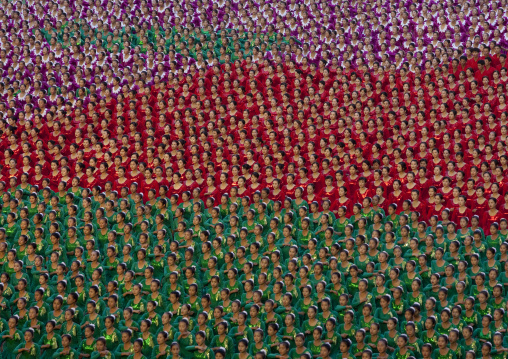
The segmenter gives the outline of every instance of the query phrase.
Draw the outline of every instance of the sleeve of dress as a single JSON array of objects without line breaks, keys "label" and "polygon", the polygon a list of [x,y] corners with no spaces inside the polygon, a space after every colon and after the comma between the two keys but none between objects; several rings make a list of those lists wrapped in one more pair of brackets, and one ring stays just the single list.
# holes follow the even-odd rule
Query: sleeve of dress
[{"label": "sleeve of dress", "polygon": [[384,320],[379,316],[383,313],[380,314],[380,310],[383,310],[379,308],[375,310],[374,317],[378,323],[382,323]]},{"label": "sleeve of dress", "polygon": [[41,350],[40,351],[40,346],[38,344],[34,343],[33,344],[31,351],[34,350],[35,350],[35,354],[33,355],[37,358],[40,358]]},{"label": "sleeve of dress", "polygon": [[433,287],[432,286],[430,283],[428,286],[427,284],[427,286],[423,288],[423,292],[427,293],[431,291]]},{"label": "sleeve of dress", "polygon": [[13,352],[14,354],[18,354],[19,350],[23,348],[24,348],[25,344],[26,343],[22,343],[20,344],[15,348]]},{"label": "sleeve of dress", "polygon": [[352,306],[355,307],[359,306],[361,304],[360,301],[358,294],[357,292],[354,297],[352,302]]}]

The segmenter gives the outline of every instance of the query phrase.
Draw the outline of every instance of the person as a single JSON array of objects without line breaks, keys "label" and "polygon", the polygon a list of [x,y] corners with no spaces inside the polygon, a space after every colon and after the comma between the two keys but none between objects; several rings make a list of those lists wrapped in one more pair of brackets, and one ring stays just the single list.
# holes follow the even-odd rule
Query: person
[{"label": "person", "polygon": [[143,346],[143,341],[141,338],[137,338],[139,339],[134,340],[133,347],[133,353],[127,358],[130,359],[144,359],[146,358],[143,354],[142,350]]},{"label": "person", "polygon": [[204,331],[200,331],[196,333],[195,337],[196,341],[196,345],[186,347],[187,352],[188,351],[193,352],[193,357],[195,358],[208,359],[215,359],[215,354],[205,343],[206,338],[206,334]]},{"label": "person", "polygon": [[19,345],[14,350],[14,354],[18,354],[19,358],[30,359],[39,358],[40,354],[40,348],[37,344],[33,342],[34,335],[34,331],[31,327],[25,331],[24,336],[24,340],[25,342]]},{"label": "person", "polygon": [[5,352],[5,357],[9,359],[9,358],[14,359],[19,353],[15,352],[15,350],[22,342],[24,337],[22,333],[18,328],[19,318],[16,314],[9,319],[4,331],[0,333],[0,338],[2,347]]},{"label": "person", "polygon": [[[64,334],[61,341],[62,347],[56,351],[54,355],[53,354],[53,358],[69,358],[73,359],[75,358],[79,358],[79,356],[76,350],[75,350],[71,347],[72,337],[68,334]],[[91,355],[94,355],[94,357],[98,358],[100,357],[100,353],[99,352],[95,352]],[[96,342],[98,343],[103,343],[100,339]],[[98,348],[102,348],[99,344]]]}]

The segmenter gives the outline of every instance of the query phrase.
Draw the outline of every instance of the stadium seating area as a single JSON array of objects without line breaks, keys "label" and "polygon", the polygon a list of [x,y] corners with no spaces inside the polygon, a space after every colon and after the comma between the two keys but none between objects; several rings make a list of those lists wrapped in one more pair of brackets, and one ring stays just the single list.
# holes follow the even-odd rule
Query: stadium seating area
[{"label": "stadium seating area", "polygon": [[278,1],[254,0],[54,0],[48,2],[1,0],[0,17],[0,359],[269,359],[508,359],[508,125],[507,0],[447,1],[302,0]]}]

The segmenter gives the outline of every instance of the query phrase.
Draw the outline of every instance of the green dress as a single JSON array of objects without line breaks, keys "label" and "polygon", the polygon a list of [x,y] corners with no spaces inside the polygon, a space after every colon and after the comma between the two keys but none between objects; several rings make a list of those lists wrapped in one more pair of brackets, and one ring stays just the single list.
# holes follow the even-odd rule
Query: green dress
[{"label": "green dress", "polygon": [[214,353],[209,346],[205,351],[201,352],[199,350],[195,350],[194,347],[195,346],[191,346],[186,348],[184,348],[192,353],[192,358],[201,359],[215,359],[215,357]]},{"label": "green dress", "polygon": [[[134,347],[131,343],[131,345],[129,349],[125,349],[124,346],[124,344],[120,344],[116,349],[114,353],[115,353],[115,358],[119,358],[118,359],[122,358],[121,352],[122,353],[133,353]],[[125,358],[125,356],[122,357]]]},{"label": "green dress", "polygon": [[[245,339],[249,340],[249,344],[253,342],[253,334],[252,329],[247,326],[246,325],[245,329],[241,332],[238,330],[238,326],[234,326],[229,332],[228,335],[229,336],[233,338],[234,346],[236,348],[238,343],[241,339]],[[239,333],[243,333],[240,335]]]},{"label": "green dress", "polygon": [[303,352],[299,354],[298,353],[296,348],[292,349],[291,349],[289,353],[289,358],[292,359],[299,359],[301,356],[302,355],[306,353],[312,355],[310,351],[308,349],[304,348]]},{"label": "green dress", "polygon": [[83,339],[80,344],[78,348],[79,352],[85,354],[91,355],[96,349],[95,340],[94,341],[93,340],[91,345],[89,345],[86,343],[86,339]]},{"label": "green dress", "polygon": [[412,356],[414,357],[413,351],[407,350],[405,354],[401,354],[399,348],[397,348],[394,353],[392,357],[394,359],[406,359]]},{"label": "green dress", "polygon": [[18,354],[18,350],[20,349],[24,349],[25,347],[25,343],[23,343],[19,345],[14,349],[14,353],[18,359],[38,359],[40,356],[40,348],[37,344],[33,343],[29,351],[23,351],[22,353]]},{"label": "green dress", "polygon": [[467,351],[472,351],[476,353],[477,353],[481,350],[481,346],[478,340],[473,337],[471,340],[470,344],[467,344],[465,340],[463,338],[460,342],[460,345],[461,347],[464,351],[464,353],[467,353]]},{"label": "green dress", "polygon": [[121,340],[121,334],[119,330],[116,329],[115,328],[111,334],[107,334],[107,329],[104,329],[101,334],[101,336],[105,338],[107,350],[112,352],[119,344]]},{"label": "green dress", "polygon": [[[158,345],[153,348],[152,353],[150,357],[151,358],[156,358],[157,356],[158,355],[162,353],[160,350],[160,346]],[[169,345],[167,345],[163,353],[165,353],[167,358],[168,355],[170,355],[170,349],[171,349]]]},{"label": "green dress", "polygon": [[81,327],[75,323],[73,323],[70,330],[67,330],[67,324],[64,322],[61,327],[60,334],[62,337],[65,333],[66,334],[70,335],[72,338],[71,346],[73,347],[77,347],[81,341]]},{"label": "green dress", "polygon": [[51,359],[56,352],[61,346],[61,337],[55,333],[51,339],[49,339],[47,334],[44,334],[39,342],[39,346],[48,345],[51,347],[43,349],[41,357],[43,359]]},{"label": "green dress", "polygon": [[212,338],[212,340],[210,346],[213,347],[223,347],[226,351],[226,358],[230,358],[233,353],[235,349],[231,336],[226,335],[224,339],[224,340],[221,341],[220,337],[221,336],[217,335]]},{"label": "green dress", "polygon": [[310,340],[307,344],[306,346],[309,350],[312,356],[314,357],[319,356],[321,350],[321,346],[324,342],[319,343],[319,345],[316,345],[314,341],[315,340]]},{"label": "green dress", "polygon": [[189,333],[187,337],[181,337],[179,340],[178,337],[180,336],[180,332],[176,332],[175,335],[175,340],[180,346],[180,354],[184,357],[192,357],[193,353],[185,349],[190,346],[194,346],[196,342],[195,343],[195,338],[193,334]]},{"label": "green dress", "polygon": [[134,313],[133,316],[133,320],[138,321],[140,320],[146,309],[146,302],[143,300],[141,300],[137,303],[136,304],[134,299],[132,299],[128,301],[126,307],[130,307],[129,306],[133,308],[133,310],[138,310],[140,311],[139,315],[138,313]]},{"label": "green dress", "polygon": [[448,348],[448,350],[447,354],[443,355],[441,355],[439,349],[435,349],[433,352],[432,357],[434,359],[456,359],[456,355],[454,351]]},{"label": "green dress", "polygon": [[[70,350],[68,354],[63,354],[63,349],[58,349],[54,355],[53,356],[54,359],[78,359],[79,355],[77,351],[73,349]],[[95,359],[99,359],[101,355],[97,352],[93,352],[91,358]],[[110,355],[104,358],[105,359],[112,359]]]},{"label": "green dress", "polygon": [[387,331],[387,326],[384,322],[394,317],[397,317],[397,315],[394,311],[389,308],[388,309],[386,313],[384,313],[382,308],[377,308],[375,311],[374,316],[379,324],[380,324],[381,330],[383,332]]},{"label": "green dress", "polygon": [[[2,359],[15,359],[17,355],[14,351],[23,341],[24,335],[20,330],[16,330],[14,333],[12,338],[1,339],[3,346],[2,355],[1,353]],[[10,335],[9,330],[9,328],[0,334],[0,339],[4,336]]]},{"label": "green dress", "polygon": [[142,351],[143,355],[147,356],[148,357],[150,356],[155,346],[156,345],[154,336],[153,335],[149,335],[145,340],[140,334],[139,338],[143,340],[143,346]]},{"label": "green dress", "polygon": [[[240,359],[240,358],[239,354],[234,354],[236,355],[233,355],[232,359]],[[252,359],[254,358],[250,355],[248,355],[248,356],[243,359]]]}]

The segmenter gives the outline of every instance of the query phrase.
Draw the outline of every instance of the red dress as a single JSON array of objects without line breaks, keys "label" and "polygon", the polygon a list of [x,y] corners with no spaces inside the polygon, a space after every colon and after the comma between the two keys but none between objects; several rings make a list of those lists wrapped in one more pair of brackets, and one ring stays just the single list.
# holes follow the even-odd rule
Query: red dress
[{"label": "red dress", "polygon": [[395,204],[397,205],[397,209],[396,213],[399,214],[401,211],[402,213],[402,204],[404,200],[404,192],[400,191],[399,195],[395,195],[394,191],[390,193],[387,200],[388,200],[388,204]]},{"label": "red dress", "polygon": [[60,171],[57,171],[57,175],[53,174],[53,170],[49,175],[50,184],[50,188],[54,191],[56,191],[58,187],[58,185],[60,181],[61,176]]},{"label": "red dress", "polygon": [[384,179],[382,180],[384,184],[385,192],[387,194],[392,192],[393,190],[393,184],[394,180],[395,179],[391,178],[385,181]]},{"label": "red dress", "polygon": [[312,184],[313,183],[315,187],[315,193],[319,193],[322,189],[324,186],[324,179],[323,175],[319,174],[318,177],[314,178],[312,175],[309,177]]},{"label": "red dress", "polygon": [[332,209],[335,213],[340,207],[344,206],[346,209],[346,216],[349,217],[353,215],[353,213],[352,209],[354,202],[349,198],[348,197],[346,201],[342,203],[341,203],[338,198],[336,201],[332,202]]},{"label": "red dress", "polygon": [[151,179],[151,183],[148,183],[146,180],[142,182],[140,190],[143,195],[143,200],[146,201],[148,200],[148,193],[151,189],[155,190],[155,197],[158,197],[159,193],[159,184],[155,179]]},{"label": "red dress", "polygon": [[508,203],[505,203],[502,207],[501,205],[500,212],[504,213],[503,214],[503,217],[508,219],[508,208],[505,207],[508,205]]},{"label": "red dress", "polygon": [[[177,189],[176,190],[175,185],[171,186],[168,192],[167,196],[169,199],[172,195],[176,194],[179,196],[178,203],[182,203],[182,195],[187,189],[187,188],[184,184],[180,183],[181,185],[181,187]],[[158,187],[158,182],[157,185]]]},{"label": "red dress", "polygon": [[113,185],[113,189],[118,192],[119,195],[120,193],[122,188],[125,187],[128,189],[130,188],[131,182],[129,179],[125,178],[124,177],[125,181],[122,183],[120,183],[119,180],[116,180]]},{"label": "red dress", "polygon": [[315,201],[316,202],[317,202],[320,206],[322,201],[320,195],[318,194],[313,194],[312,198],[307,195],[306,194],[303,198],[309,205],[309,207],[311,203]]},{"label": "red dress", "polygon": [[437,188],[441,188],[442,186],[442,182],[444,177],[440,178],[441,179],[436,179],[434,175],[430,180],[432,184],[432,186],[435,186]]},{"label": "red dress", "polygon": [[411,206],[411,211],[416,212],[420,213],[419,220],[424,220],[424,221],[428,220],[427,213],[427,207],[424,203],[421,200],[417,206],[414,206],[414,201]]},{"label": "red dress", "polygon": [[44,177],[45,179],[44,175],[41,175],[41,178],[38,180],[37,180],[35,175],[30,178],[30,183],[32,186],[36,186],[40,189],[38,190],[42,190],[42,184]]},{"label": "red dress", "polygon": [[[250,199],[251,194],[250,190],[247,188],[245,188],[243,192],[240,192],[240,188],[238,191],[238,197],[242,198],[245,197],[249,197]],[[203,189],[204,191],[204,186]]]},{"label": "red dress", "polygon": [[[260,191],[264,188],[262,184],[258,183],[257,184],[256,188],[255,186],[254,188],[253,184],[251,184],[249,189],[251,194],[251,196],[257,191],[262,192]],[[219,190],[218,188],[217,186],[217,190]]]},{"label": "red dress", "polygon": [[268,188],[271,192],[273,189],[273,179],[275,179],[274,177],[271,182],[264,181],[264,188]]},{"label": "red dress", "polygon": [[443,205],[440,205],[442,206],[438,209],[436,206],[429,208],[429,209],[427,213],[428,218],[430,218],[435,215],[436,216],[438,217],[438,221],[442,220],[442,212],[447,208]]},{"label": "red dress", "polygon": [[104,190],[106,182],[111,181],[111,176],[108,174],[105,178],[101,178],[101,176],[100,174],[97,178],[97,184],[102,188],[100,189]]},{"label": "red dress", "polygon": [[287,185],[286,187],[285,185],[283,190],[284,190],[286,197],[288,197],[292,199],[295,199],[295,192],[298,187],[299,186],[295,186],[291,189],[288,189]]},{"label": "red dress", "polygon": [[467,200],[467,206],[470,208],[474,208],[473,206],[475,205],[477,198],[476,191],[473,191],[473,194],[471,195],[468,194],[466,190],[463,194],[464,195],[466,196]]},{"label": "red dress", "polygon": [[421,179],[418,179],[417,185],[418,183],[420,190],[420,199],[423,200],[428,198],[429,196],[428,190],[431,185],[431,181],[429,179],[425,179],[425,180],[423,183]]},{"label": "red dress", "polygon": [[[94,177],[88,177],[82,181],[83,187],[91,189],[98,184],[97,179]],[[90,180],[91,178],[91,182]]]},{"label": "red dress", "polygon": [[477,199],[473,201],[472,202],[470,206],[468,203],[468,206],[472,209],[476,209],[476,212],[473,212],[473,214],[479,215],[480,221],[482,217],[484,212],[488,211],[488,200],[485,200],[483,204],[479,204],[478,201],[478,199]]},{"label": "red dress", "polygon": [[473,215],[473,214],[470,208],[465,208],[467,209],[463,212],[461,212],[459,207],[456,207],[453,212],[452,214],[452,218],[451,219],[457,224],[461,223],[460,222],[460,219],[466,217],[470,221]]},{"label": "red dress", "polygon": [[497,222],[499,225],[500,220],[505,217],[504,216],[502,212],[495,210],[498,212],[494,215],[490,215],[488,211],[483,212],[483,216],[481,218],[480,222],[486,236],[490,234],[490,227],[493,223]]},{"label": "red dress", "polygon": [[326,187],[323,187],[320,194],[323,199],[327,199],[331,201],[336,200],[334,199],[338,196],[338,192],[337,188],[334,187],[329,191],[326,190]]},{"label": "red dress", "polygon": [[283,190],[279,190],[281,191],[277,194],[274,194],[273,191],[270,193],[270,199],[275,202],[279,200],[282,205],[286,196]]},{"label": "red dress", "polygon": [[409,187],[408,188],[409,184],[404,185],[402,189],[405,195],[405,199],[407,199],[411,200],[411,192],[414,190],[418,190],[420,194],[420,199],[424,197],[423,196],[421,192],[420,187],[417,183],[413,183],[415,184],[414,187],[410,188]]},{"label": "red dress", "polygon": [[[162,178],[162,180],[157,180],[157,178],[154,178],[156,182],[157,181],[159,183],[159,187],[163,186],[164,185],[168,186],[169,188],[169,184],[165,178]],[[197,188],[198,186],[197,182],[196,184],[195,182],[196,186]]]},{"label": "red dress", "polygon": [[[199,186],[195,181],[191,181],[190,185],[189,183],[188,185],[187,181],[185,181],[183,182],[189,192],[192,193],[194,189],[199,187]],[[159,187],[160,186],[164,183],[159,183]]]},{"label": "red dress", "polygon": [[453,196],[453,190],[454,189],[450,188],[451,190],[447,193],[446,194],[443,190],[443,188],[439,188],[438,193],[441,193],[439,194],[443,195],[444,203],[448,203],[452,200]]},{"label": "red dress", "polygon": [[362,204],[364,199],[368,197],[372,197],[372,194],[370,189],[364,188],[366,189],[363,193],[359,190],[361,189],[356,190],[354,197],[355,203],[359,203]]},{"label": "red dress", "polygon": [[383,198],[383,201],[378,204],[379,207],[383,209],[386,214],[388,211],[388,207],[390,203],[389,202],[386,198]]},{"label": "red dress", "polygon": [[139,185],[137,186],[141,185],[142,179],[142,175],[140,171],[137,175],[132,175],[132,173],[133,172],[129,171],[126,176],[130,181],[132,183],[136,182]]},{"label": "red dress", "polygon": [[202,200],[206,202],[207,199],[211,197],[215,198],[214,199],[214,204],[217,205],[220,203],[220,192],[218,187],[215,187],[211,192],[208,187],[205,187],[202,192],[201,195]]}]

